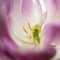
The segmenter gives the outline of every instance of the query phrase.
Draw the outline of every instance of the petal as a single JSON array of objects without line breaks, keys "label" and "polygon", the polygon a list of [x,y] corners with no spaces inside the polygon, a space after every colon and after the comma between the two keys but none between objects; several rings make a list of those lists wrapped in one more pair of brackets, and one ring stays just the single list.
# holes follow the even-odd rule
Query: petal
[{"label": "petal", "polygon": [[[3,14],[1,17],[0,15],[0,36],[3,36],[8,34],[7,28],[8,30],[7,26],[6,22],[7,24],[7,20],[5,16],[4,18]],[[5,26],[6,26],[6,27],[5,28]]]},{"label": "petal", "polygon": [[[0,50],[2,50],[2,51],[9,51],[11,53],[11,51],[13,51],[17,49],[13,49],[18,47],[16,47],[16,44],[13,42],[13,39],[12,39],[9,31],[9,26],[8,26],[10,22],[10,20],[7,15],[9,15],[10,14],[4,13],[7,12],[7,10],[5,11],[2,9],[3,7],[2,5],[4,5],[3,2],[5,2],[6,4],[8,4],[9,2],[7,2],[7,0],[5,0],[3,1],[3,0],[0,0],[0,1],[2,5],[0,5],[1,6],[1,11],[3,12],[0,14]],[[7,5],[5,5],[5,8],[8,9]],[[14,46],[14,48],[11,47]],[[9,1],[9,0],[8,0]],[[10,4],[9,4],[10,5]],[[12,53],[13,54],[13,53]]]},{"label": "petal", "polygon": [[[26,20],[28,20],[32,25],[38,23],[40,20],[41,19],[41,15],[42,15],[42,9],[41,9],[41,6],[39,0],[23,0],[23,2],[22,2],[22,7],[21,8],[22,10],[21,10],[21,13]],[[33,21],[31,22],[31,21]],[[32,22],[34,22],[32,23]],[[27,3],[28,2],[28,3]]]},{"label": "petal", "polygon": [[47,9],[48,14],[47,17],[48,15],[47,21],[50,22],[60,22],[60,2],[59,4],[60,0],[45,0],[45,2]]},{"label": "petal", "polygon": [[51,24],[47,24],[44,29],[44,33],[45,39],[48,41],[45,43],[51,44],[49,43],[60,44],[60,23],[49,23]]},{"label": "petal", "polygon": [[[28,21],[30,22],[31,26],[38,23],[40,20],[42,15],[42,11],[41,6],[39,0],[16,0],[18,1],[14,1],[14,5],[12,6],[14,6],[11,13],[12,17],[13,20],[17,20],[22,23],[20,23],[20,26],[23,22],[24,20],[24,25],[26,25]],[[28,3],[27,4],[27,2],[28,2]],[[17,6],[18,6],[18,7],[17,8]],[[18,12],[17,13],[17,11],[18,11]],[[32,22],[31,23],[31,21],[32,21]]]},{"label": "petal", "polygon": [[[55,55],[56,51],[52,46],[49,46],[49,47],[41,51],[35,52],[37,51],[33,51],[31,54],[31,51],[29,55],[28,53],[28,59],[27,60],[31,59],[32,60],[49,60],[50,59]],[[51,52],[52,52],[52,53],[51,54]],[[24,60],[24,59],[23,58],[23,60]]]},{"label": "petal", "polygon": [[[10,0],[6,1],[8,0],[0,0],[1,5],[0,6],[0,36],[3,37],[6,35],[7,37],[9,33],[8,32],[8,26],[10,23],[10,21],[9,14],[6,13],[9,13],[7,9],[11,10],[6,6],[9,6],[10,6],[9,1]],[[10,1],[10,3],[11,3],[11,2]],[[9,5],[7,5],[7,4],[8,4]],[[4,11],[4,9],[5,9],[5,10]]]},{"label": "petal", "polygon": [[54,60],[59,60],[60,58],[60,45],[57,45],[56,48],[56,55],[51,59]]},{"label": "petal", "polygon": [[4,11],[3,12],[8,14],[11,9],[13,1],[11,0],[0,0],[0,11]]},{"label": "petal", "polygon": [[[10,35],[10,33],[8,29],[6,19],[2,17],[0,17],[0,59],[3,60],[9,60],[15,56],[16,56],[19,54],[20,56],[19,52],[20,54],[20,52],[17,45],[16,45]],[[17,50],[16,51],[16,49],[17,49]],[[15,55],[15,54],[16,54],[17,55]]]},{"label": "petal", "polygon": [[47,12],[45,12],[42,14],[41,21],[38,23],[43,27],[47,19]]},{"label": "petal", "polygon": [[[17,53],[12,54],[10,54],[13,53],[12,51],[14,50],[12,50],[11,49],[11,53],[10,52],[10,51],[4,51],[3,53],[1,50],[1,54],[0,58],[3,59],[5,58],[7,60],[12,59],[13,60],[49,60],[53,57],[55,56],[56,52],[55,48],[51,46],[48,47],[42,51],[37,51],[39,52],[33,51],[31,51],[26,54],[21,54],[21,52],[19,52],[19,54],[17,49]],[[10,47],[9,46],[9,48],[10,48]],[[13,46],[13,48],[14,48],[14,47]],[[9,58],[10,59],[8,59],[8,58]]]},{"label": "petal", "polygon": [[60,43],[59,39],[60,40],[59,36],[60,34],[60,30],[59,32],[60,28],[60,24],[59,26],[60,22],[60,3],[59,5],[60,0],[45,0],[45,1],[47,8],[47,12],[48,10],[47,15],[47,20],[44,26],[44,30],[43,28],[44,32],[45,33],[43,33],[46,41],[44,41],[48,44],[55,42],[53,43],[55,44],[59,44]]}]

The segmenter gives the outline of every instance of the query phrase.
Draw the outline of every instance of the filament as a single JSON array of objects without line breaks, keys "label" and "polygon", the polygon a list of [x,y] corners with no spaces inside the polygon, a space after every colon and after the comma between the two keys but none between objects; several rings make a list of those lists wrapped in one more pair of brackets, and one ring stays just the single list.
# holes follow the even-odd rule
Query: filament
[{"label": "filament", "polygon": [[24,28],[24,25],[22,28],[27,35],[28,31]]},{"label": "filament", "polygon": [[30,30],[31,32],[32,30],[30,23],[28,21],[28,26]]}]

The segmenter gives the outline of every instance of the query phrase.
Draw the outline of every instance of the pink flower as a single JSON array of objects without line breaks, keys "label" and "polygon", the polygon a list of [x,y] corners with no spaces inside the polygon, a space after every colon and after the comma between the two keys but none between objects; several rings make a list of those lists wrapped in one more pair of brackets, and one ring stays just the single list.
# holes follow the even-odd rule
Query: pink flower
[{"label": "pink flower", "polygon": [[[49,11],[48,7],[46,8],[48,9],[46,14],[46,12],[44,13],[42,12],[42,8],[39,0],[12,0],[14,1],[10,0],[0,0],[0,60],[11,60],[9,59],[14,60],[48,60],[50,59],[55,55],[56,51],[54,47],[54,46],[51,45],[50,40],[48,37],[48,39],[44,39],[45,35],[42,34],[45,29],[43,29],[43,25],[45,27],[44,23],[45,23],[47,17],[48,20],[49,16]],[[47,3],[48,0],[44,1]],[[45,5],[47,6],[49,5]],[[47,14],[48,12],[48,16]],[[47,35],[49,36],[49,34]],[[48,40],[48,44],[47,42]],[[46,32],[45,33],[46,35]]]}]

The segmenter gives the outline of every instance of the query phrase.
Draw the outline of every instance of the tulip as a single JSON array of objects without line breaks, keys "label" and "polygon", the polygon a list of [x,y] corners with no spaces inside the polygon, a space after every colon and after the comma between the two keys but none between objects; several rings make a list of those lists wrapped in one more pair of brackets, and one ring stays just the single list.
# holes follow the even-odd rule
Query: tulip
[{"label": "tulip", "polygon": [[0,60],[48,60],[50,59],[55,55],[56,51],[53,45],[49,44],[51,43],[47,44],[46,42],[50,40],[43,39],[45,38],[45,35],[43,35],[43,30],[44,32],[43,27],[47,17],[47,13],[46,12],[44,13],[42,12],[42,8],[40,3],[39,0],[12,0],[14,1],[10,0],[0,0]]}]

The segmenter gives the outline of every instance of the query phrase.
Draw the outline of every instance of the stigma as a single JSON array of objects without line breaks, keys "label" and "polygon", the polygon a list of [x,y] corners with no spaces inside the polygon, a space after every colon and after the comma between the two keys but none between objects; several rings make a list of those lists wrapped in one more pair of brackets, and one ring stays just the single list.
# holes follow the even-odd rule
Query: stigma
[{"label": "stigma", "polygon": [[38,24],[34,25],[36,26],[31,27],[30,23],[28,21],[28,25],[27,23],[29,30],[30,30],[32,34],[29,34],[29,33],[25,27],[23,26],[22,28],[25,33],[26,33],[27,37],[27,39],[28,37],[30,41],[30,39],[33,40],[34,44],[35,45],[39,45],[41,41],[41,35],[40,37],[41,33],[42,29],[41,31],[42,27]]}]

